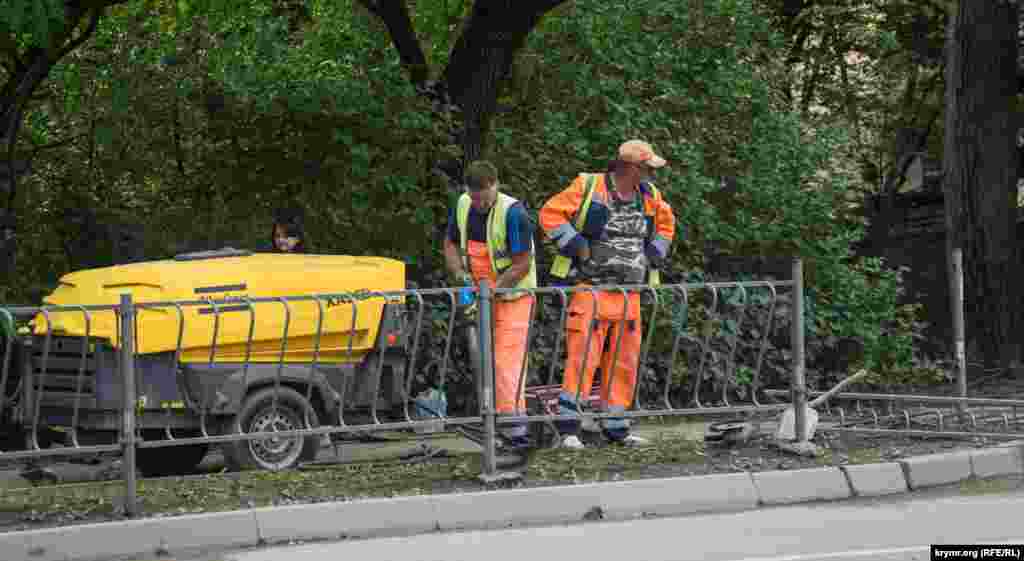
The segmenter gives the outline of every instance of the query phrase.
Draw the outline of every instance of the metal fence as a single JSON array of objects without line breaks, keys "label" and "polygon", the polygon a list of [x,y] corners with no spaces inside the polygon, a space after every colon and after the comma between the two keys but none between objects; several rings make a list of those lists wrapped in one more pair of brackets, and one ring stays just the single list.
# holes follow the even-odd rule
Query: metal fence
[{"label": "metal fence", "polygon": [[[0,449],[0,461],[120,452],[128,515],[136,513],[136,468],[201,460],[209,445],[223,445],[235,466],[286,467],[314,456],[323,436],[401,430],[465,429],[481,438],[484,474],[495,474],[499,425],[523,420],[538,428],[573,416],[559,415],[553,404],[559,391],[569,302],[574,293],[606,291],[642,296],[642,346],[633,408],[622,413],[584,409],[581,419],[772,414],[795,405],[797,438],[805,436],[803,265],[795,259],[792,280],[639,286],[548,287],[531,290],[493,289],[486,283],[471,289],[479,311],[472,322],[461,311],[458,289],[322,294],[267,298],[200,299],[174,302],[138,301],[123,293],[118,305],[0,308],[9,319],[0,372],[0,420],[25,432],[25,450]],[[495,407],[495,357],[492,334],[496,298],[526,292],[532,294],[527,351],[518,387],[526,386],[527,410],[498,417]],[[865,419],[832,406],[840,421],[835,430],[885,430],[886,416],[874,410],[872,427],[854,426]],[[417,399],[417,395],[452,395],[452,387],[468,393],[455,414],[448,414],[443,402]],[[43,437],[53,425],[66,429],[64,447],[51,448]],[[992,419],[965,411],[962,417],[976,429]],[[1006,434],[1019,423],[1015,411],[1003,415]],[[858,401],[857,411],[865,412],[862,401],[907,397],[868,395]],[[906,430],[928,430],[910,424],[921,416],[908,410]],[[986,399],[985,404],[1012,408],[1023,403]],[[936,430],[941,434],[949,418],[938,413]],[[436,394],[416,394],[416,389],[438,389]],[[619,341],[609,342],[617,360]]]},{"label": "metal fence", "polygon": [[[1010,439],[1024,438],[1024,412],[1024,400],[932,395],[845,392],[835,396],[836,403],[825,403],[821,420],[829,422],[832,426],[822,427],[825,431],[842,433],[883,434],[936,437]],[[764,393],[777,396],[786,393],[768,389]],[[808,396],[815,397],[826,392],[811,391]]]},{"label": "metal fence", "polygon": [[[1024,415],[1018,411],[1024,404],[1024,400],[968,397],[967,371],[965,351],[966,331],[964,321],[964,269],[962,248],[953,248],[949,254],[951,270],[949,290],[951,303],[953,330],[953,369],[955,388],[949,388],[954,395],[917,395],[845,392],[836,396],[835,403],[825,402],[822,419],[833,424],[825,430],[841,433],[883,434],[911,436],[1016,439],[1024,437]],[[781,395],[777,390],[766,390],[767,395]],[[823,392],[811,392],[810,397],[821,396]]]}]

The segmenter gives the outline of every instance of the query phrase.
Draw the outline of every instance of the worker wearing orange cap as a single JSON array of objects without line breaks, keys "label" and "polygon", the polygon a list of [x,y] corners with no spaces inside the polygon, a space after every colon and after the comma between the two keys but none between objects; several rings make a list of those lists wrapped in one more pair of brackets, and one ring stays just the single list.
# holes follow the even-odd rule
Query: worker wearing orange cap
[{"label": "worker wearing orange cap", "polygon": [[[548,200],[539,212],[540,225],[559,250],[550,274],[558,282],[576,281],[576,286],[656,284],[660,282],[658,268],[665,262],[675,231],[675,220],[671,208],[651,182],[654,170],[667,164],[646,141],[631,140],[622,144],[607,173],[582,173],[565,189]],[[559,400],[559,412],[563,415],[579,415],[578,397],[590,395],[595,370],[600,365],[602,373],[599,410],[612,413],[621,412],[632,406],[637,380],[642,330],[639,292],[626,295],[619,291],[578,291],[571,297],[566,322],[567,358]],[[632,446],[646,444],[645,440],[631,433],[624,418],[605,418],[601,424],[605,435],[610,441]],[[579,420],[557,422],[563,447],[576,449],[584,447],[578,436]]]}]

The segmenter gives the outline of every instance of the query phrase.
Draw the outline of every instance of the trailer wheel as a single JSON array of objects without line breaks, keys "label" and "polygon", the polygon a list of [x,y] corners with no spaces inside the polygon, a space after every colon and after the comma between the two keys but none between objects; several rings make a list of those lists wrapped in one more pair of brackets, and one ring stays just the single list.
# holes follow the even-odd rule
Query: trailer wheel
[{"label": "trailer wheel", "polygon": [[157,477],[183,475],[194,473],[198,465],[202,462],[209,448],[207,444],[188,445],[153,448],[138,448],[136,460],[138,469],[144,477]]},{"label": "trailer wheel", "polygon": [[[291,388],[283,387],[277,388],[264,388],[247,397],[241,410],[230,425],[232,432],[252,433],[297,430],[305,428],[305,417],[308,413],[311,426],[319,425],[315,410],[303,396]],[[320,439],[315,436],[289,436],[231,442],[225,445],[224,452],[227,465],[232,470],[252,469],[281,470],[295,467],[299,462],[314,458],[318,451]],[[273,397],[277,393],[276,405]]]}]

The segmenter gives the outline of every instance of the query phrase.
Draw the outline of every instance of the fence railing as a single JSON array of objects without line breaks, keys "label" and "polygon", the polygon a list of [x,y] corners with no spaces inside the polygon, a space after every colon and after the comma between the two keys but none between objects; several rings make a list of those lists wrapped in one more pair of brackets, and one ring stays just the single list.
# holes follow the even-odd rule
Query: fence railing
[{"label": "fence railing", "polygon": [[[499,426],[524,421],[542,429],[558,420],[636,419],[657,416],[702,416],[774,413],[793,405],[774,396],[790,395],[800,414],[805,401],[802,263],[795,259],[792,280],[661,285],[548,287],[531,290],[495,289],[486,284],[471,288],[478,310],[474,319],[459,304],[459,289],[411,290],[160,302],[122,294],[117,305],[18,307],[5,308],[12,324],[4,338],[0,378],[0,420],[26,433],[26,450],[0,449],[0,461],[120,452],[128,514],[136,512],[136,468],[147,474],[198,464],[210,445],[223,445],[230,466],[278,469],[314,458],[323,436],[398,430],[469,429],[481,436],[484,474],[495,474]],[[629,410],[612,412],[586,408],[577,416],[558,414],[559,373],[563,369],[569,302],[576,293],[640,295],[642,340],[634,399]],[[522,293],[532,295],[525,355],[517,387],[526,387],[527,409],[499,417],[495,404],[495,359],[493,325],[500,300]],[[50,426],[66,429],[64,447],[49,448]],[[621,337],[609,342],[613,366],[619,359]],[[606,379],[609,387],[619,382],[613,368]],[[797,436],[805,435],[803,418],[797,418]],[[578,390],[576,402],[587,403],[591,397]]]},{"label": "fence railing", "polygon": [[[896,434],[907,436],[988,438],[993,439],[1021,439],[1024,435],[1024,400],[1016,399],[930,395],[841,392],[833,398],[840,403],[824,403],[821,419],[830,423],[824,430],[841,433]],[[767,389],[765,394],[779,396],[788,393]],[[808,396],[817,397],[825,392],[811,391]]]}]

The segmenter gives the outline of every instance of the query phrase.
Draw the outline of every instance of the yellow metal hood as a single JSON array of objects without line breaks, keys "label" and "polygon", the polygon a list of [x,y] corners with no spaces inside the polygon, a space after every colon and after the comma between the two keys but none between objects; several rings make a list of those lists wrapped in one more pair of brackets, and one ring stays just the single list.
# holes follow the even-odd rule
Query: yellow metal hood
[{"label": "yellow metal hood", "polygon": [[[180,329],[182,361],[209,360],[212,347],[217,346],[215,361],[243,359],[251,326],[253,331],[250,358],[255,361],[277,360],[281,355],[286,319],[288,339],[285,350],[287,360],[311,359],[318,319],[322,320],[321,359],[335,361],[346,361],[350,337],[354,354],[369,350],[375,340],[384,302],[383,298],[358,298],[354,315],[352,304],[342,299],[322,299],[323,317],[315,302],[289,302],[287,307],[279,301],[249,305],[245,299],[370,291],[397,291],[405,289],[404,263],[396,260],[377,257],[288,254],[254,254],[241,256],[183,260],[164,260],[73,272],[62,277],[56,290],[44,299],[45,304],[57,306],[112,305],[119,303],[121,294],[131,294],[135,303],[203,301],[209,304],[139,309],[137,353],[169,352],[177,349]],[[82,312],[50,313],[50,326],[55,334],[86,336],[86,314]],[[117,328],[113,312],[90,312],[88,335],[108,340],[119,347]],[[45,334],[47,322],[39,315],[34,322],[36,334]]]}]

